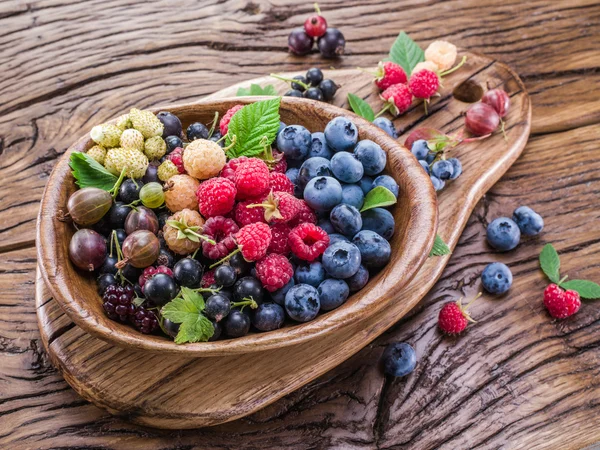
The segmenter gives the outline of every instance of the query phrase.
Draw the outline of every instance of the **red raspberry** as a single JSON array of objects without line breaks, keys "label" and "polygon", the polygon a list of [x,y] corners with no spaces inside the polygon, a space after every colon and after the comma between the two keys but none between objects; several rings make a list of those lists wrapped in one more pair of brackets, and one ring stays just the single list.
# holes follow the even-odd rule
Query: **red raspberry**
[{"label": "red raspberry", "polygon": [[212,269],[204,273],[201,282],[201,286],[204,288],[209,288],[216,285],[214,275],[214,269]]},{"label": "red raspberry", "polygon": [[247,161],[248,159],[245,155],[240,157],[229,160],[223,168],[221,172],[220,176],[228,179],[232,181],[236,181],[235,180],[234,176],[238,166],[243,162]]},{"label": "red raspberry", "polygon": [[256,261],[263,258],[266,254],[272,238],[271,230],[267,224],[263,223],[255,223],[242,227],[235,236],[239,248],[244,258],[249,262]]},{"label": "red raspberry", "polygon": [[166,156],[166,159],[170,160],[177,168],[179,172],[179,174],[183,174],[186,173],[184,166],[183,159],[183,148],[179,147],[176,147],[170,154]]},{"label": "red raspberry", "polygon": [[450,302],[445,304],[440,311],[438,319],[438,326],[444,333],[452,335],[461,333],[467,326],[469,321],[474,322],[467,312],[467,307],[481,295],[479,293],[477,297],[467,305],[463,307],[461,302],[462,298],[455,302]]},{"label": "red raspberry", "polygon": [[208,218],[203,227],[203,234],[216,242],[216,244],[212,244],[206,241],[202,241],[202,249],[204,256],[212,260],[220,260],[229,254],[236,246],[234,236],[240,229],[233,220],[219,216]]},{"label": "red raspberry", "polygon": [[271,172],[269,176],[269,181],[270,189],[274,192],[285,192],[293,195],[294,191],[294,185],[284,173],[275,172]]},{"label": "red raspberry", "polygon": [[431,70],[424,69],[412,74],[409,81],[408,86],[413,95],[417,98],[424,99],[428,99],[436,93],[439,87],[439,79],[437,74]]},{"label": "red raspberry", "polygon": [[292,229],[288,237],[291,250],[299,259],[311,262],[318,258],[325,250],[328,246],[330,240],[328,235],[322,228],[310,223],[303,223]]},{"label": "red raspberry", "polygon": [[401,66],[391,61],[384,62],[380,62],[376,74],[375,83],[379,89],[384,90],[393,85],[406,83],[407,79],[407,75]]},{"label": "red raspberry", "polygon": [[234,219],[239,226],[243,226],[259,222],[266,223],[264,211],[262,208],[249,208],[246,206],[253,204],[260,203],[260,200],[252,199],[253,200],[248,200],[237,203],[234,208]]},{"label": "red raspberry", "polygon": [[260,197],[268,192],[269,188],[269,169],[265,162],[257,158],[251,158],[246,161],[242,162],[236,169],[234,177],[238,199],[244,199]]},{"label": "red raspberry", "polygon": [[200,213],[205,217],[221,216],[230,212],[233,208],[237,191],[233,182],[225,178],[219,177],[215,177],[201,183],[196,192],[196,196],[198,201]]},{"label": "red raspberry", "polygon": [[285,223],[276,223],[271,226],[272,239],[268,249],[268,253],[275,253],[285,255],[289,254],[290,250],[288,238],[291,228]]},{"label": "red raspberry", "polygon": [[165,274],[171,277],[173,277],[173,273],[171,269],[168,267],[163,265],[156,267],[156,271],[157,275],[159,273]]},{"label": "red raspberry", "polygon": [[231,119],[236,112],[243,108],[244,105],[235,105],[227,111],[223,117],[221,119],[219,125],[220,131],[222,136],[225,136],[228,132],[228,127],[231,120]]},{"label": "red raspberry", "polygon": [[580,309],[581,303],[579,294],[575,291],[570,290],[564,291],[558,286],[555,284],[551,284],[544,290],[544,304],[552,317],[560,319],[566,318],[576,313]]},{"label": "red raspberry", "polygon": [[392,114],[396,116],[406,112],[412,103],[413,97],[408,87],[402,83],[388,87],[381,95],[382,100],[385,102],[385,108],[389,109]]},{"label": "red raspberry", "polygon": [[287,162],[284,154],[283,153],[276,150],[273,150],[273,157],[275,161],[277,161],[271,168],[272,171],[284,174],[287,170]]},{"label": "red raspberry", "polygon": [[290,220],[289,226],[294,227],[300,224],[304,223],[308,223],[317,224],[317,219],[316,215],[307,203],[303,200],[298,200],[299,207],[299,211],[295,218],[291,222]]},{"label": "red raspberry", "polygon": [[264,217],[266,221],[275,223],[280,222],[288,222],[296,217],[300,210],[300,204],[298,199],[291,194],[284,192],[271,192],[258,204],[248,205],[248,207],[264,210]]},{"label": "red raspberry", "polygon": [[156,274],[161,273],[165,274],[173,278],[173,273],[171,269],[166,266],[161,265],[157,267],[150,266],[144,269],[144,270],[138,279],[138,283],[142,289],[146,282]]},{"label": "red raspberry", "polygon": [[281,288],[287,284],[293,275],[293,268],[290,262],[285,256],[278,254],[270,254],[265,257],[256,263],[255,267],[256,271],[256,276],[261,282],[266,290],[270,292],[273,292]]}]

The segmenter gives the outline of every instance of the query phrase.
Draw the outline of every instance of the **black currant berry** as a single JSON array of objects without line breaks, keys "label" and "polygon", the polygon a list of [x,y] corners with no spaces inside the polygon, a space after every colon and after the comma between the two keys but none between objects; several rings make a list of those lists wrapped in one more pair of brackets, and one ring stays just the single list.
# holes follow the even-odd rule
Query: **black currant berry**
[{"label": "black currant berry", "polygon": [[322,91],[317,87],[311,87],[305,91],[303,95],[305,99],[306,98],[319,101],[323,101],[324,97]]},{"label": "black currant berry", "polygon": [[206,299],[204,313],[207,317],[216,321],[219,322],[229,314],[231,306],[231,302],[229,298],[219,293],[212,295]]},{"label": "black currant berry", "polygon": [[186,131],[187,138],[190,142],[197,139],[208,139],[209,131],[207,127],[204,124],[197,122],[190,124]]},{"label": "black currant berry", "polygon": [[313,86],[315,87],[319,85],[323,79],[323,72],[318,68],[310,68],[306,73],[306,78],[309,83]]},{"label": "black currant berry", "polygon": [[255,278],[250,276],[246,276],[237,281],[234,287],[234,297],[235,301],[242,301],[245,299],[250,297],[258,303],[261,303],[263,299],[263,292],[262,283]]},{"label": "black currant berry", "polygon": [[302,92],[298,90],[292,89],[290,90],[289,90],[283,95],[285,96],[302,98],[303,96]]},{"label": "black currant berry", "polygon": [[122,183],[119,189],[119,199],[126,204],[129,204],[139,199],[139,193],[141,188],[144,184],[141,180],[126,179]]},{"label": "black currant berry", "polygon": [[188,257],[182,259],[175,264],[173,268],[173,274],[176,281],[179,285],[194,289],[200,287],[203,274],[203,268],[199,261]]},{"label": "black currant berry", "polygon": [[225,287],[229,287],[234,285],[236,281],[237,277],[237,273],[236,273],[235,269],[228,265],[222,265],[217,267],[214,273],[214,278],[217,285]]},{"label": "black currant berry", "polygon": [[162,111],[157,114],[157,118],[163,123],[164,127],[163,133],[162,135],[163,139],[169,136],[181,136],[182,132],[182,126],[181,122],[178,117],[173,114],[169,112]]},{"label": "black currant berry", "polygon": [[171,277],[165,274],[158,273],[145,283],[144,290],[145,297],[156,305],[161,306],[167,303],[177,296],[178,290],[176,283]]},{"label": "black currant berry", "polygon": [[167,138],[165,138],[165,142],[167,146],[167,154],[171,153],[175,148],[183,148],[183,142],[179,136],[171,135],[173,136],[167,136]]},{"label": "black currant berry", "polygon": [[109,273],[105,273],[101,275],[100,275],[97,280],[97,288],[99,295],[103,295],[106,288],[111,285],[116,285],[117,283],[116,277],[113,274]]},{"label": "black currant berry", "polygon": [[224,322],[224,326],[225,332],[228,337],[235,338],[245,336],[249,331],[251,323],[250,317],[246,314],[238,310],[233,310],[227,317]]},{"label": "black currant berry", "polygon": [[335,95],[335,94],[339,87],[333,80],[329,79],[324,79],[319,85],[319,87],[323,93],[323,97],[325,101],[331,101]]}]

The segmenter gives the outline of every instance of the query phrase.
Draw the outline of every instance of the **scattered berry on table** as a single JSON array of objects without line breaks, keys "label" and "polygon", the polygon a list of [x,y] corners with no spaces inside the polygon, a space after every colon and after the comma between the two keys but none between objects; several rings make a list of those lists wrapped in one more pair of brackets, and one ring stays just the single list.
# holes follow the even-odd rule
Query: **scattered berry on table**
[{"label": "scattered berry on table", "polygon": [[310,16],[305,20],[304,25],[304,29],[308,35],[314,38],[318,38],[324,35],[327,29],[327,22],[325,18],[321,14],[317,4],[315,4],[316,13]]},{"label": "scattered berry on table", "polygon": [[522,234],[528,236],[534,236],[538,234],[543,230],[544,224],[543,218],[531,208],[526,206],[520,206],[513,213],[513,219],[519,228]]},{"label": "scattered berry on table", "polygon": [[511,287],[513,279],[512,273],[508,267],[502,263],[496,262],[487,265],[483,271],[481,277],[483,287],[490,294],[498,295],[506,293]]},{"label": "scattered berry on table", "polygon": [[430,151],[427,140],[421,139],[413,142],[411,149],[411,153],[419,160],[425,160],[428,155]]},{"label": "scattered berry on table", "polygon": [[430,179],[436,192],[443,190],[445,186],[445,182],[442,180],[441,180],[433,175],[432,176],[431,174]]},{"label": "scattered berry on table", "polygon": [[376,118],[372,123],[377,126],[387,133],[390,136],[395,139],[399,138],[398,137],[398,132],[395,127],[392,121],[385,117],[380,116]]},{"label": "scattered berry on table", "polygon": [[290,52],[299,55],[305,55],[309,53],[312,49],[314,42],[314,38],[307,34],[304,28],[298,28],[293,30],[289,35],[288,40],[288,47]]},{"label": "scattered berry on table", "polygon": [[401,66],[391,61],[387,61],[385,62],[380,62],[375,75],[375,83],[380,90],[385,90],[394,85],[399,84],[405,84],[407,81],[407,75]]},{"label": "scattered berry on table", "polygon": [[500,118],[505,117],[508,112],[510,105],[510,98],[504,90],[500,89],[493,89],[486,91],[480,101],[491,106],[496,111]]},{"label": "scattered berry on table", "polygon": [[402,377],[408,375],[415,369],[416,363],[416,353],[412,346],[407,343],[401,342],[403,343],[393,343],[387,346],[382,355],[381,359],[384,373],[391,376],[398,377]]},{"label": "scattered berry on table", "polygon": [[431,168],[431,173],[436,177],[444,181],[449,180],[453,176],[454,168],[451,162],[444,160],[441,160],[434,162]]},{"label": "scattered berry on table", "polygon": [[317,41],[318,48],[322,56],[326,58],[335,58],[344,54],[345,50],[345,38],[341,31],[335,28],[328,28],[324,34]]},{"label": "scattered berry on table", "polygon": [[324,97],[322,92],[320,88],[316,87],[311,87],[308,89],[303,93],[303,97],[306,98],[313,100],[319,101],[323,101]]},{"label": "scattered berry on table", "polygon": [[437,40],[431,43],[427,48],[424,53],[426,61],[434,63],[439,71],[444,71],[450,69],[455,64],[457,56],[457,50],[456,46],[446,41]]},{"label": "scattered berry on table", "polygon": [[462,305],[462,298],[455,302],[449,302],[444,305],[440,311],[438,319],[438,326],[442,332],[451,335],[458,334],[465,330],[469,321],[474,322],[472,318],[468,314],[467,310],[471,303],[477,299],[482,294],[478,294],[478,296],[468,304],[465,306]]},{"label": "scattered berry on table", "polygon": [[391,86],[381,93],[380,97],[384,102],[384,109],[390,111],[392,115],[397,116],[407,111],[412,104],[413,96],[408,87],[403,84],[399,84]]},{"label": "scattered berry on table", "polygon": [[487,240],[490,245],[497,250],[504,252],[514,249],[519,244],[521,235],[519,227],[512,219],[505,217],[499,217],[490,223],[487,228]]},{"label": "scattered berry on table", "polygon": [[427,100],[435,94],[439,87],[440,83],[438,75],[434,72],[426,69],[421,70],[413,73],[410,78],[408,85],[410,91],[414,97]]},{"label": "scattered berry on table", "polygon": [[565,291],[555,284],[551,283],[544,291],[544,304],[550,314],[554,318],[563,319],[569,317],[578,312],[581,306],[580,295],[575,291],[569,290]]},{"label": "scattered berry on table", "polygon": [[451,163],[453,167],[453,173],[451,177],[450,176],[450,180],[454,180],[458,178],[462,173],[463,168],[461,163],[459,159],[457,158],[449,158],[447,161]]},{"label": "scattered berry on table", "polygon": [[329,79],[325,79],[318,85],[321,90],[325,101],[331,101],[334,97],[336,93],[340,86],[336,84],[333,80]]},{"label": "scattered berry on table", "polygon": [[284,96],[289,97],[303,98],[303,94],[302,91],[294,89],[291,89],[285,92]]},{"label": "scattered berry on table", "polygon": [[[323,72],[318,68],[310,68],[306,73],[306,79],[308,83],[312,86],[316,87],[320,84],[324,77]],[[315,36],[313,37],[317,37],[319,36]]]}]

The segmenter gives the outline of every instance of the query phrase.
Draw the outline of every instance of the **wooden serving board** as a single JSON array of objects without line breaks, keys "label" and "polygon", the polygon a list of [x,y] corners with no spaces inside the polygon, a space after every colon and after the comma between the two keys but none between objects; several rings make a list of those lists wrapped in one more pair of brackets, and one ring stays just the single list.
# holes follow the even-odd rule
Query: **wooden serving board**
[{"label": "wooden serving board", "polygon": [[[306,384],[353,355],[405,315],[429,290],[440,276],[450,256],[429,259],[409,285],[395,296],[395,301],[378,313],[364,320],[360,320],[325,337],[294,346],[263,352],[212,358],[188,358],[124,350],[92,337],[73,324],[52,298],[38,273],[36,280],[36,307],[43,342],[55,366],[59,368],[66,380],[82,397],[107,410],[141,424],[162,428],[193,428],[218,424],[248,415]],[[454,248],[471,212],[478,201],[520,155],[528,139],[531,120],[531,110],[529,98],[520,79],[506,66],[484,56],[468,54],[468,60],[464,67],[444,79],[440,97],[434,99],[429,107],[429,115],[424,117],[422,105],[414,105],[408,113],[396,120],[396,125],[405,136],[414,126],[431,126],[447,132],[458,131],[463,125],[462,113],[468,105],[453,97],[453,91],[465,82],[504,88],[511,97],[511,109],[506,119],[507,141],[499,134],[486,140],[462,145],[454,151],[464,165],[464,174],[439,194],[440,222],[438,233]],[[343,86],[334,99],[338,106],[347,107],[346,94],[352,92],[364,98],[377,110],[382,106],[370,76],[358,70],[339,70],[325,74]],[[233,86],[210,96],[214,98],[235,95],[238,86]],[[266,77],[251,81],[260,84],[272,83],[283,92],[284,84]]]}]

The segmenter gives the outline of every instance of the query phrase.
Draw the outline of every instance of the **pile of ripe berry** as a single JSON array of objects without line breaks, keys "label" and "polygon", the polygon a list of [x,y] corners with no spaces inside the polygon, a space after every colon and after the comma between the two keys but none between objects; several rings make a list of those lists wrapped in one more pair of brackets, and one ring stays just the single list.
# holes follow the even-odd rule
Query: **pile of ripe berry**
[{"label": "pile of ripe berry", "polygon": [[294,29],[290,34],[288,38],[288,47],[291,52],[297,55],[305,55],[311,52],[314,45],[315,39],[317,39],[317,46],[322,56],[326,58],[334,58],[343,55],[345,48],[345,39],[343,34],[336,28],[328,28],[326,19],[322,16],[318,6],[315,2],[316,13],[307,18],[303,28]]},{"label": "pile of ripe berry", "polygon": [[107,317],[133,326],[143,333],[163,332],[176,338],[181,325],[163,317],[164,307],[191,292],[202,295],[200,313],[212,323],[211,339],[243,337],[251,330],[268,331],[282,327],[286,319],[304,323],[343,304],[351,294],[363,288],[372,275],[388,263],[391,255],[390,239],[396,226],[391,212],[380,207],[360,213],[367,192],[380,185],[398,196],[398,185],[393,178],[382,173],[386,165],[386,153],[372,140],[359,140],[356,125],[344,117],[333,118],[323,132],[311,132],[301,125],[281,125],[272,149],[263,159],[243,156],[228,160],[221,136],[227,136],[230,120],[244,106],[236,105],[222,117],[214,133],[201,123],[191,123],[184,134],[180,120],[169,112],[154,113],[135,109],[112,124],[95,126],[90,135],[96,144],[86,152],[113,175],[128,176],[113,193],[92,186],[75,191],[67,205],[71,219],[79,226],[69,245],[70,260],[78,267],[98,274],[98,288]]}]

